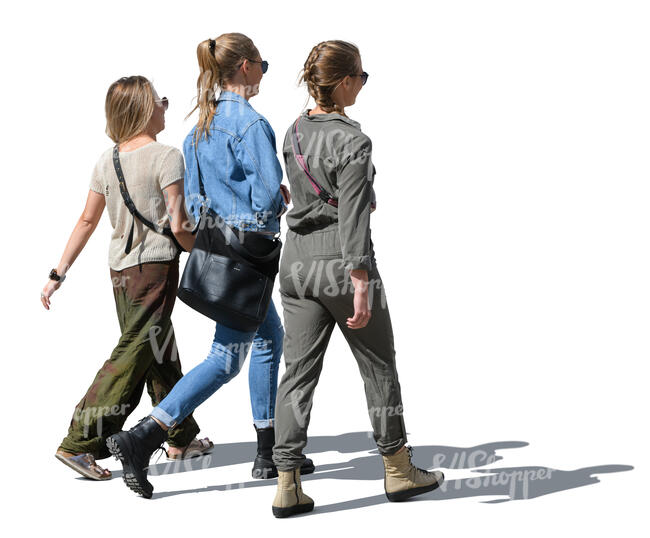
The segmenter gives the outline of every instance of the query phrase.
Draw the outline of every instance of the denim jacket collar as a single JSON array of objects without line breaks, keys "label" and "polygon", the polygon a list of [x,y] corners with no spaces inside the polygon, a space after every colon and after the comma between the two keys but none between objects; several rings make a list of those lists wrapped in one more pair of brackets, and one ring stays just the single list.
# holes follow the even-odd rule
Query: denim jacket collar
[{"label": "denim jacket collar", "polygon": [[334,120],[339,120],[344,122],[358,129],[361,129],[360,123],[347,117],[335,112],[327,113],[316,114],[311,116],[308,114],[311,109],[307,109],[301,113],[301,117],[310,121],[316,121],[318,122]]},{"label": "denim jacket collar", "polygon": [[222,90],[216,101],[234,101],[251,106],[248,100],[243,97],[237,93],[227,90]]}]

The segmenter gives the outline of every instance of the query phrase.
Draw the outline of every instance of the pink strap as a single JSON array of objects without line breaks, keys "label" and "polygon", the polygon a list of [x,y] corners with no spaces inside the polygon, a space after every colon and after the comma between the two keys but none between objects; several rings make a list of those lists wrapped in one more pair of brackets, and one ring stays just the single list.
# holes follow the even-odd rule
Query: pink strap
[{"label": "pink strap", "polygon": [[[321,186],[311,174],[308,169],[304,160],[304,156],[302,155],[298,137],[298,132],[297,128],[300,117],[298,117],[294,124],[294,130],[292,138],[292,147],[295,158],[309,179],[314,189],[319,197],[329,204],[338,207],[338,201],[334,198],[324,189]],[[298,148],[296,152],[296,144]]]}]

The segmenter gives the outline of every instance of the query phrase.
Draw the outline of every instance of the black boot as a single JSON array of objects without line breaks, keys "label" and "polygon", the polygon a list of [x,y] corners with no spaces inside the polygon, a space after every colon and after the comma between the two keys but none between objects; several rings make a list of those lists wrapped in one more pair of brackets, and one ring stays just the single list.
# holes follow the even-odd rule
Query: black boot
[{"label": "black boot", "polygon": [[122,431],[109,437],[106,442],[109,451],[123,464],[123,480],[130,489],[146,498],[152,498],[153,487],[147,479],[149,461],[154,451],[159,448],[168,437],[168,432],[161,427],[151,416],[144,418],[127,432]]},{"label": "black boot", "polygon": [[257,435],[257,453],[252,471],[252,478],[265,479],[272,478],[278,474],[272,459],[272,451],[274,444],[274,427],[259,428],[254,425]]},{"label": "black boot", "polygon": [[[268,479],[278,477],[277,469],[272,459],[275,438],[274,427],[259,428],[255,426],[257,434],[257,454],[252,471],[252,477],[258,479]],[[315,469],[312,459],[306,458],[303,463],[300,469],[300,474],[303,475],[313,473]]]}]

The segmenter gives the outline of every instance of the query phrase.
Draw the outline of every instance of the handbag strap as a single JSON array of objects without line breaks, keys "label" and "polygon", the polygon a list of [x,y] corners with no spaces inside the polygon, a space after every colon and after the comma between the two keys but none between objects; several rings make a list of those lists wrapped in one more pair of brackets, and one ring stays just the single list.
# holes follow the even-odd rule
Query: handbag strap
[{"label": "handbag strap", "polygon": [[[298,136],[298,124],[302,116],[299,116],[295,122],[292,131],[292,147],[295,158],[309,179],[312,186],[320,198],[327,203],[335,207],[338,207],[338,199],[334,197],[325,189],[320,185],[309,171],[301,151]],[[376,206],[376,202],[371,202],[370,206],[373,210]],[[298,151],[295,150],[297,146]]]},{"label": "handbag strap", "polygon": [[135,219],[137,218],[149,228],[170,238],[180,251],[185,251],[172,232],[171,228],[165,227],[160,229],[152,222],[143,216],[137,209],[128,191],[125,180],[119,157],[119,149],[117,143],[113,149],[113,164],[118,178],[120,190],[123,199],[126,206],[133,217],[132,224],[124,253],[129,254],[131,250],[133,239]]},{"label": "handbag strap", "polygon": [[[214,211],[214,222],[221,231],[226,239],[227,243],[231,245],[235,251],[245,258],[254,263],[264,263],[272,260],[279,254],[281,247],[281,242],[277,241],[274,249],[268,254],[261,256],[257,256],[253,254],[244,247],[239,240],[236,233],[228,226],[223,218]],[[197,149],[198,141],[193,142],[198,173],[199,189],[200,193],[203,198],[201,209],[201,218],[205,211],[205,199],[207,198],[200,168]],[[239,232],[243,234],[252,232]],[[200,221],[205,221],[202,217]]]},{"label": "handbag strap", "polygon": [[294,123],[292,131],[292,147],[295,159],[301,167],[307,176],[318,197],[330,205],[338,208],[338,200],[335,198],[325,189],[319,184],[309,171],[306,165],[300,146],[298,136],[298,124],[302,116],[299,116]]}]

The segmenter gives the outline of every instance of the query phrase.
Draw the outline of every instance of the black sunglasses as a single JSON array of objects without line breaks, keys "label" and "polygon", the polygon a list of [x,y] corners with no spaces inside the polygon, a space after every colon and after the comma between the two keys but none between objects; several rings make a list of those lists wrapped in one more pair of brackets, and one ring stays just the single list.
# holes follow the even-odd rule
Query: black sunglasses
[{"label": "black sunglasses", "polygon": [[[263,60],[261,61],[253,60],[246,58],[248,61],[256,63],[261,63],[261,67],[262,71],[263,74],[267,72],[269,66],[268,62]],[[239,66],[243,65],[243,63]]]},{"label": "black sunglasses", "polygon": [[348,76],[358,76],[362,78],[362,85],[365,85],[368,79],[369,75],[367,72],[364,71],[360,74],[351,74]]},{"label": "black sunglasses", "polygon": [[164,109],[167,110],[169,104],[168,99],[167,97],[163,97],[160,99],[155,100],[156,103],[161,103]]}]

